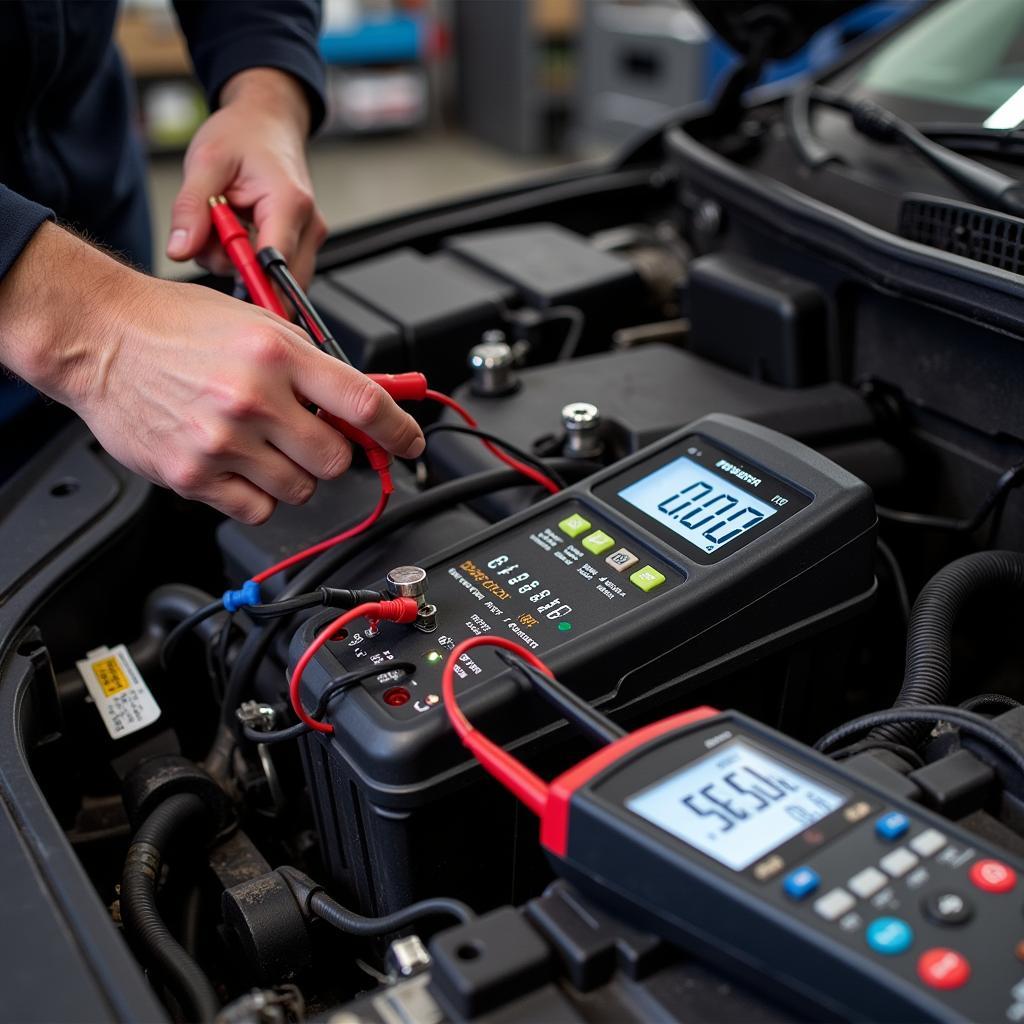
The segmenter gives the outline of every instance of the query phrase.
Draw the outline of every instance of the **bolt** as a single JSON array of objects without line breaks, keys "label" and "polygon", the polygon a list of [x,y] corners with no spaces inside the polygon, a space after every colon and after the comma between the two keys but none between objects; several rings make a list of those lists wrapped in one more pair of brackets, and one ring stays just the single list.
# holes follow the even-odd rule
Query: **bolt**
[{"label": "bolt", "polygon": [[518,382],[514,374],[515,356],[512,348],[505,339],[504,333],[498,330],[489,330],[483,334],[481,342],[471,349],[469,355],[469,365],[473,375],[472,390],[478,395],[488,397],[496,397],[509,394],[518,388]]},{"label": "bolt", "polygon": [[564,454],[568,457],[579,458],[592,458],[601,454],[603,446],[600,435],[601,427],[601,418],[599,410],[595,405],[585,402],[576,402],[565,406],[561,413],[565,436]]}]

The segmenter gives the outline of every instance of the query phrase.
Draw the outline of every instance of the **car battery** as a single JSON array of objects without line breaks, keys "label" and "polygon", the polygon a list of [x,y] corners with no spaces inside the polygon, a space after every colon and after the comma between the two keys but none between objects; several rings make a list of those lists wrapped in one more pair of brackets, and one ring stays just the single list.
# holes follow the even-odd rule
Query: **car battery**
[{"label": "car battery", "polygon": [[[464,638],[491,633],[512,639],[543,657],[563,682],[610,716],[630,726],[711,699],[810,738],[827,724],[842,686],[843,652],[874,592],[874,505],[869,488],[837,465],[788,437],[735,417],[709,416],[502,522],[419,561],[438,620],[434,633],[386,622],[374,631],[355,626],[324,644],[305,669],[299,692],[310,708],[328,684],[346,672],[378,665],[381,671],[333,700],[326,718],[335,731],[303,738],[303,754],[325,862],[334,887],[366,913],[388,913],[428,895],[458,896],[480,909],[534,892],[544,873],[531,816],[482,771],[455,738],[444,711],[439,680],[449,652]],[[456,667],[461,706],[473,722],[543,776],[562,770],[591,749],[541,702],[525,694],[520,676],[488,649],[463,655]],[[292,639],[292,666],[333,616],[323,614],[305,621]],[[411,674],[388,667],[396,659],[416,666]],[[348,580],[346,585],[384,586],[384,580]]]}]

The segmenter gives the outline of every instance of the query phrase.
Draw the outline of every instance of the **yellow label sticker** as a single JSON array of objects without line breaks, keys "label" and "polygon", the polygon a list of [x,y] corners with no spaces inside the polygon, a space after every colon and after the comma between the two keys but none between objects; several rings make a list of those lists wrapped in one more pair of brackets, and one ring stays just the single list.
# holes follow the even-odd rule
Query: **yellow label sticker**
[{"label": "yellow label sticker", "polygon": [[116,657],[109,657],[102,660],[94,662],[91,667],[102,690],[104,696],[109,697],[128,689],[132,684]]}]

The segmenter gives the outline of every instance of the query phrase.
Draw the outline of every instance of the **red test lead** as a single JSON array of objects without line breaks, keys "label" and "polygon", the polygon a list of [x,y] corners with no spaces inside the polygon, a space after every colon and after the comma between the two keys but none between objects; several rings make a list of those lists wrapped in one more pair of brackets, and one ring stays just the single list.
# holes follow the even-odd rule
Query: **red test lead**
[{"label": "red test lead", "polygon": [[248,232],[242,225],[224,196],[220,195],[209,198],[212,222],[224,249],[243,281],[254,303],[283,317],[287,316],[284,309],[260,264],[249,240]]}]

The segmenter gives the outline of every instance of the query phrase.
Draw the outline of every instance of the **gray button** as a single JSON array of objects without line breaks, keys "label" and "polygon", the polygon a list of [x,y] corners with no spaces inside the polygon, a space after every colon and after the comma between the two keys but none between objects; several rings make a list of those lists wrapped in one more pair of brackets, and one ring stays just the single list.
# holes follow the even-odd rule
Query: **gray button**
[{"label": "gray button", "polygon": [[619,548],[605,559],[606,563],[610,566],[617,572],[621,573],[635,565],[639,562],[639,558],[633,553],[625,548]]},{"label": "gray button", "polygon": [[853,908],[856,902],[854,898],[843,889],[837,887],[816,900],[813,905],[815,912],[828,921],[835,921]]},{"label": "gray button", "polygon": [[848,887],[857,896],[864,899],[869,898],[882,889],[888,882],[886,875],[874,867],[867,867],[849,880]]},{"label": "gray button", "polygon": [[931,857],[945,846],[947,841],[945,836],[936,829],[927,829],[911,840],[909,844],[910,848],[921,857]]},{"label": "gray button", "polygon": [[899,847],[880,859],[880,866],[885,872],[894,878],[901,878],[919,864],[919,857],[904,847]]}]

